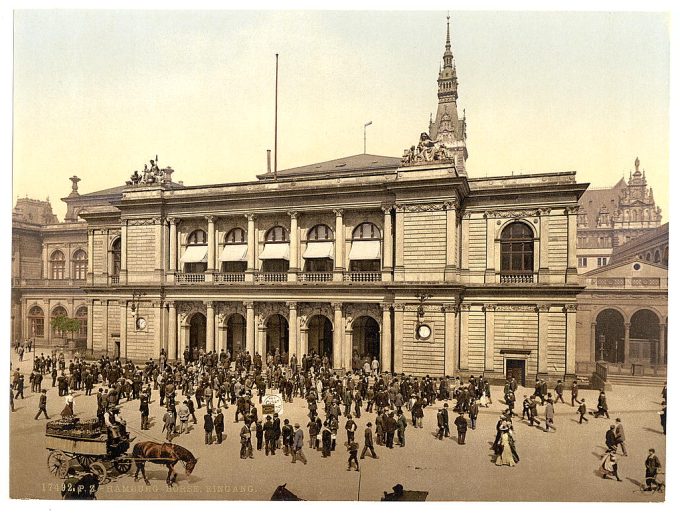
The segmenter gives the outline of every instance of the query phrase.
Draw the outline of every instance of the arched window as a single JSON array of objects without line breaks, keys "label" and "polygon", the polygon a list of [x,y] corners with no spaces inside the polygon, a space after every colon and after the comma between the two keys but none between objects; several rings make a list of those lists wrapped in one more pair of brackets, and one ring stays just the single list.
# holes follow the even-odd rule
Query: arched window
[{"label": "arched window", "polygon": [[120,237],[115,239],[111,247],[112,259],[112,263],[111,276],[119,276],[121,267],[121,241]]},{"label": "arched window", "polygon": [[666,266],[668,266],[668,262],[669,256],[668,251],[668,246],[666,246],[663,251],[663,255],[662,264]]},{"label": "arched window", "polygon": [[661,254],[659,250],[657,249],[654,254],[654,263],[660,263],[661,261]]},{"label": "arched window", "polygon": [[284,227],[280,226],[275,226],[267,231],[265,239],[267,243],[280,243],[289,242],[288,231]]},{"label": "arched window", "polygon": [[334,234],[332,229],[326,225],[320,224],[315,226],[308,231],[307,237],[308,241],[332,241],[334,238]]},{"label": "arched window", "polygon": [[651,261],[652,257],[651,252],[647,252],[645,258],[646,261]]},{"label": "arched window", "polygon": [[80,327],[76,337],[80,338],[87,338],[88,318],[88,310],[86,306],[82,306],[77,309],[75,317],[80,323]]},{"label": "arched window", "polygon": [[225,244],[245,244],[247,243],[245,230],[237,227],[231,230],[226,234],[225,239]]},{"label": "arched window", "polygon": [[190,233],[187,239],[187,245],[207,245],[207,235],[205,231],[200,229],[194,231]]},{"label": "arched window", "polygon": [[[52,321],[58,317],[67,317],[67,312],[65,308],[61,306],[56,306],[52,311],[50,319],[50,324],[52,324]],[[63,337],[64,333],[60,330],[52,328],[52,333],[54,337]]]},{"label": "arched window", "polygon": [[45,322],[43,310],[38,306],[33,306],[29,311],[27,318],[29,326],[29,331],[30,337],[44,337],[44,322]]},{"label": "arched window", "polygon": [[51,279],[58,280],[63,280],[65,276],[65,262],[66,264],[64,253],[58,250],[53,252],[50,258],[50,275]]},{"label": "arched window", "polygon": [[379,240],[381,237],[380,231],[376,225],[369,222],[365,222],[358,225],[354,230],[352,236],[352,240]]},{"label": "arched window", "polygon": [[83,250],[77,250],[73,255],[73,273],[72,278],[78,280],[82,280],[86,279],[88,261],[86,252]]},{"label": "arched window", "polygon": [[513,222],[504,228],[501,234],[501,240],[500,244],[501,254],[501,275],[532,275],[534,271],[534,246],[533,233],[530,227],[524,223],[520,222]]}]

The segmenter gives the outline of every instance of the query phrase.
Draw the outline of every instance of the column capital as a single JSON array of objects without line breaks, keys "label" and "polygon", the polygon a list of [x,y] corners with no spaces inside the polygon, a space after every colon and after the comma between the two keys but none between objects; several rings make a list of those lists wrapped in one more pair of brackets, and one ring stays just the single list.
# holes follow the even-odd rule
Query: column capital
[{"label": "column capital", "polygon": [[245,216],[248,221],[253,221],[257,219],[257,218],[256,214],[251,213],[247,213],[243,215]]},{"label": "column capital", "polygon": [[405,309],[405,304],[403,303],[395,303],[394,302],[393,307],[396,313],[396,311],[402,311],[402,313]]},{"label": "column capital", "polygon": [[382,302],[379,304],[382,311],[385,312],[389,312],[390,308],[393,306],[392,303],[384,302]]},{"label": "column capital", "polygon": [[204,301],[204,305],[205,304],[207,308],[214,308],[215,302],[213,301]]},{"label": "column capital", "polygon": [[541,304],[537,306],[537,311],[540,313],[547,313],[550,311],[551,305],[547,304]]},{"label": "column capital", "polygon": [[573,206],[569,206],[565,208],[564,213],[568,215],[573,215],[578,214],[580,207],[579,205],[575,205]]},{"label": "column capital", "polygon": [[577,309],[577,305],[575,304],[568,304],[564,306],[564,311],[567,313],[576,313]]},{"label": "column capital", "polygon": [[245,308],[249,309],[253,309],[255,304],[253,301],[244,301],[243,304]]},{"label": "column capital", "polygon": [[460,310],[463,311],[469,312],[471,308],[471,305],[466,303],[461,303],[460,306]]},{"label": "column capital", "polygon": [[483,306],[483,310],[486,311],[494,312],[496,309],[497,304],[484,304]]},{"label": "column capital", "polygon": [[460,309],[460,305],[456,304],[445,304],[441,306],[441,308],[442,312],[447,313],[458,313]]},{"label": "column capital", "polygon": [[172,225],[176,225],[177,221],[178,221],[177,218],[173,217],[168,217],[166,218],[168,222],[168,223]]},{"label": "column capital", "polygon": [[382,210],[384,214],[389,214],[394,207],[394,204],[392,203],[382,203],[381,206],[381,210]]},{"label": "column capital", "polygon": [[552,209],[549,207],[542,207],[538,209],[538,212],[539,216],[545,216],[550,214]]},{"label": "column capital", "polygon": [[205,218],[209,223],[214,223],[215,219],[216,221],[217,216],[213,215],[206,215]]},{"label": "column capital", "polygon": [[334,208],[333,211],[335,213],[336,217],[340,217],[343,216],[344,212],[344,209],[340,208]]},{"label": "column capital", "polygon": [[286,304],[290,310],[292,310],[297,309],[298,303],[293,301],[289,302],[286,303]]},{"label": "column capital", "polygon": [[118,301],[119,306],[123,307],[127,307],[127,300],[126,300],[123,299]]},{"label": "column capital", "polygon": [[456,210],[460,205],[458,198],[452,198],[446,201],[445,201],[443,205],[445,210]]},{"label": "column capital", "polygon": [[176,304],[175,301],[167,301],[166,304],[168,307],[169,308],[173,309],[176,308]]},{"label": "column capital", "polygon": [[343,306],[343,303],[341,302],[333,302],[332,301],[331,306],[335,311],[341,311]]},{"label": "column capital", "polygon": [[624,324],[624,328],[628,330],[629,328],[630,330],[631,324],[630,322],[629,322],[625,322]]},{"label": "column capital", "polygon": [[291,219],[297,219],[299,216],[300,212],[296,210],[291,210],[286,213],[289,215]]}]

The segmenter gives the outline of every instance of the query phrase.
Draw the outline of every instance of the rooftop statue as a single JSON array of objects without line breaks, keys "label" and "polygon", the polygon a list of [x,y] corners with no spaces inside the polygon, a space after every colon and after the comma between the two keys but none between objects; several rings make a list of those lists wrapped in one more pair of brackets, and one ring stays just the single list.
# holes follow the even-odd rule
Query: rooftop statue
[{"label": "rooftop statue", "polygon": [[126,181],[126,185],[130,186],[149,185],[159,185],[168,182],[170,174],[168,172],[169,168],[165,169],[160,169],[157,163],[159,158],[156,155],[156,159],[150,159],[149,164],[145,164],[142,172],[135,170],[128,181]]}]

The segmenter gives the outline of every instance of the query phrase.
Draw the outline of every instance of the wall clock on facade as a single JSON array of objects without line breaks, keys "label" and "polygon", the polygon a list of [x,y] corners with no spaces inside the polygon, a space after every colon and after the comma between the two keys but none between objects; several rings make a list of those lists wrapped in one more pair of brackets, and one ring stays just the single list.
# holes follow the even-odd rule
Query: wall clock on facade
[{"label": "wall clock on facade", "polygon": [[142,317],[138,317],[136,321],[136,327],[138,330],[142,330],[146,329],[147,325],[146,319]]},{"label": "wall clock on facade", "polygon": [[417,338],[421,340],[425,340],[430,338],[432,332],[431,327],[425,324],[419,324],[416,330]]}]

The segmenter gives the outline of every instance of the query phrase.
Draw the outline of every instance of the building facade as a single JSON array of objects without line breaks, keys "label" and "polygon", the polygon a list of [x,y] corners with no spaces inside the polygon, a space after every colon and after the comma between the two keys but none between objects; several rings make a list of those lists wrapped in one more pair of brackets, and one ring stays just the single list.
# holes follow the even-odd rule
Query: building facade
[{"label": "building facade", "polygon": [[[94,354],[106,353],[136,360],[158,357],[163,349],[173,361],[189,350],[271,352],[327,354],[336,368],[351,368],[353,356],[376,355],[385,370],[423,375],[483,374],[494,380],[513,373],[523,382],[540,377],[555,379],[575,376],[577,357],[577,296],[583,288],[577,275],[577,223],[579,200],[588,186],[576,181],[575,172],[468,178],[465,120],[458,115],[458,84],[448,29],[443,64],[438,80],[438,110],[427,131],[399,158],[363,154],[258,176],[253,182],[188,187],[172,181],[172,169],[160,169],[155,161],[120,187],[90,195],[78,195],[75,176],[73,195],[66,199],[69,210],[73,234],[87,258],[85,277],[74,294],[85,300],[87,348]],[[17,304],[23,318],[22,336],[36,336],[26,318],[37,305],[47,320],[55,308],[39,295],[52,296],[50,266],[39,277],[47,283],[44,289],[19,288]],[[42,236],[43,269],[59,249]]]},{"label": "building facade", "polygon": [[661,208],[656,205],[652,189],[647,184],[645,171],[640,169],[640,161],[636,158],[634,163],[635,171],[630,172],[628,182],[622,178],[611,188],[591,188],[584,193],[579,202],[580,208],[577,226],[578,231],[577,252],[579,273],[584,274],[608,264],[615,248],[625,244],[659,227],[662,219]]}]

